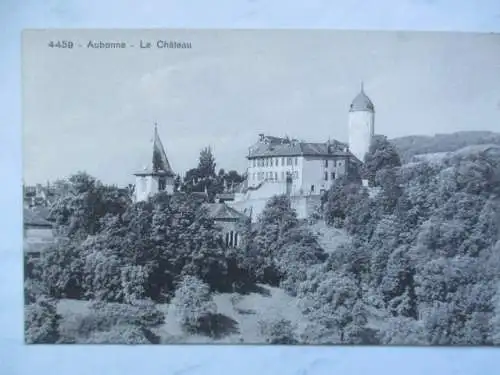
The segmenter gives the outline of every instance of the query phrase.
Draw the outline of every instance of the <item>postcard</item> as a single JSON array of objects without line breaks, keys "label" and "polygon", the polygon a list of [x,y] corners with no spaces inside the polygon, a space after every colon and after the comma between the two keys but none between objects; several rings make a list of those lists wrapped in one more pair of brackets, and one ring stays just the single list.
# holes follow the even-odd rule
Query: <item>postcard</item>
[{"label": "postcard", "polygon": [[25,343],[32,344],[188,344],[485,346],[500,344],[500,116],[499,34],[318,30],[128,30],[24,30],[22,49]]}]

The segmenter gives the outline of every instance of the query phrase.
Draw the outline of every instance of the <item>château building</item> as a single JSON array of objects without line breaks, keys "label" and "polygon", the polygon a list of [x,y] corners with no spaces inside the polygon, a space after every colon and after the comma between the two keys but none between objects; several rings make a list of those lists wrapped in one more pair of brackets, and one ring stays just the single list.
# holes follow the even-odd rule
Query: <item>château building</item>
[{"label": "ch\u00e2teau building", "polygon": [[[336,179],[349,174],[360,167],[374,135],[375,107],[361,84],[361,89],[352,102],[349,108],[348,117],[349,144],[333,140],[316,143],[291,138],[260,134],[257,142],[250,146],[246,157],[247,161],[246,180],[239,185],[220,195],[218,203],[206,205],[207,209],[223,229],[227,242],[233,246],[238,246],[238,236],[235,223],[242,217],[250,217],[252,221],[256,221],[270,197],[283,194],[289,196],[292,206],[297,212],[299,219],[305,219],[317,210],[320,204],[321,195],[325,190],[329,189]],[[174,192],[174,174],[155,126],[154,132],[153,155],[150,165],[135,174],[136,178],[135,201],[145,200],[160,191]]]}]

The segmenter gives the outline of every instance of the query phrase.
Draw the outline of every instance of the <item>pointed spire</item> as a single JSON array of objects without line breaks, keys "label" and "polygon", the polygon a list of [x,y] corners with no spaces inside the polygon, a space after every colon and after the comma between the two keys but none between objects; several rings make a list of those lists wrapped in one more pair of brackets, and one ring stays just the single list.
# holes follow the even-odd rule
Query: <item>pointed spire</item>
[{"label": "pointed spire", "polygon": [[360,90],[363,94],[364,92],[364,83],[362,79],[360,86]]},{"label": "pointed spire", "polygon": [[163,145],[159,136],[157,124],[155,121],[154,126],[153,151],[152,164],[152,168],[153,172],[158,172],[160,171],[169,173],[173,173],[172,169],[169,162]]}]

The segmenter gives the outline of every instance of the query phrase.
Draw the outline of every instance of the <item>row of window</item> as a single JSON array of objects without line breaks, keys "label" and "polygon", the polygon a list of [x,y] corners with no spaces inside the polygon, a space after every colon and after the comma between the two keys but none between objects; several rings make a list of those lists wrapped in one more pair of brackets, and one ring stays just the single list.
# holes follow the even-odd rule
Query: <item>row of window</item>
[{"label": "row of window", "polygon": [[[333,180],[337,177],[336,176],[335,172],[331,172],[330,175],[330,179]],[[324,180],[327,181],[329,176],[328,172],[324,172]]]},{"label": "row of window", "polygon": [[231,232],[227,232],[225,236],[225,243],[227,247],[237,247],[239,238],[238,237],[238,233],[233,231],[229,231]]},{"label": "row of window", "polygon": [[[289,157],[285,158],[284,156],[280,158],[261,158],[252,160],[252,167],[262,167],[285,166],[298,165],[298,157],[293,157],[295,158]],[[342,165],[342,161],[330,160],[326,159],[324,162],[324,168],[328,168],[330,161],[334,167]]]},{"label": "row of window", "polygon": [[298,157],[287,157],[275,158],[270,157],[266,158],[252,159],[252,166],[255,167],[267,167],[280,166],[285,166],[285,162],[287,166],[296,165],[298,165]]},{"label": "row of window", "polygon": [[[285,181],[287,173],[283,171],[279,174],[278,172],[262,172],[252,173],[249,175],[251,180],[256,181],[263,181],[264,179],[277,181],[281,180]],[[290,173],[289,173],[293,180],[294,179],[298,179],[298,171],[294,171]]]},{"label": "row of window", "polygon": [[341,166],[342,166],[342,162],[340,159],[339,161],[335,160],[324,160],[324,167],[327,168],[328,168],[329,164],[330,161],[334,167]]}]

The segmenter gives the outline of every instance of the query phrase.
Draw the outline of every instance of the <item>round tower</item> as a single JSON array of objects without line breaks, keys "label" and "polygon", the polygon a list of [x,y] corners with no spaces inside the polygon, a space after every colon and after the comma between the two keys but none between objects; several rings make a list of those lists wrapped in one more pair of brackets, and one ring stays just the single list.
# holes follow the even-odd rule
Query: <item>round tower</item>
[{"label": "round tower", "polygon": [[349,111],[349,146],[350,150],[360,161],[364,161],[364,155],[368,152],[374,133],[374,124],[375,112],[373,103],[365,93],[364,90],[363,83],[361,83],[361,90],[351,103]]}]

